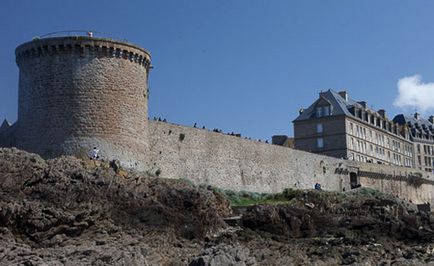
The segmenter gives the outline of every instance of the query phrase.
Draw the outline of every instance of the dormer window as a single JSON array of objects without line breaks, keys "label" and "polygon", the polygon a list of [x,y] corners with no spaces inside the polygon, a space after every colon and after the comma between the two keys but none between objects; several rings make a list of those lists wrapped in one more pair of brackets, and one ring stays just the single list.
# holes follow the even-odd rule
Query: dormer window
[{"label": "dormer window", "polygon": [[322,117],[322,107],[316,107],[316,117]]},{"label": "dormer window", "polygon": [[323,106],[323,115],[325,116],[329,116],[330,114],[330,106]]},{"label": "dormer window", "polygon": [[315,116],[317,117],[330,116],[331,114],[331,110],[330,105],[325,105],[323,106],[317,106],[315,109]]},{"label": "dormer window", "polygon": [[311,115],[315,117],[318,118],[326,116],[330,116],[333,111],[332,106],[329,100],[324,97],[320,94],[320,95],[319,99],[315,102],[315,105],[314,114]]}]

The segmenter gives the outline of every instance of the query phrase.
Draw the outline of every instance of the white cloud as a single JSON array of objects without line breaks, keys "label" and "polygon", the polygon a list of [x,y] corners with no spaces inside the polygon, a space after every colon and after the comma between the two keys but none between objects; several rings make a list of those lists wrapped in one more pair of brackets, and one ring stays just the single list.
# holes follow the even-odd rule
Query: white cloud
[{"label": "white cloud", "polygon": [[413,75],[415,76],[405,77],[399,80],[397,84],[398,90],[398,95],[394,102],[394,106],[401,108],[415,108],[419,112],[425,113],[426,112],[434,109],[434,83],[423,83],[421,75]]}]

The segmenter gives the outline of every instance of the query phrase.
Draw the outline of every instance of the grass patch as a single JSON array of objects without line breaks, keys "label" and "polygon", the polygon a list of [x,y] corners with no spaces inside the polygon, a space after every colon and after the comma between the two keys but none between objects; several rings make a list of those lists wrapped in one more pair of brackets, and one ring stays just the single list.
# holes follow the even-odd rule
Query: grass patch
[{"label": "grass patch", "polygon": [[180,178],[176,180],[178,181],[178,182],[186,185],[192,187],[194,186],[194,183],[190,180],[186,178]]},{"label": "grass patch", "polygon": [[375,189],[364,187],[358,189],[350,191],[349,193],[355,196],[373,197],[386,197],[386,194],[383,193]]},{"label": "grass patch", "polygon": [[221,193],[230,202],[231,206],[249,206],[259,204],[277,204],[288,203],[292,199],[297,196],[300,192],[296,190],[290,189],[286,189],[281,193],[273,193],[275,194],[267,193],[262,193],[243,191],[221,190],[223,189],[214,188],[214,192]]},{"label": "grass patch", "polygon": [[216,193],[220,194],[229,201],[231,206],[236,207],[251,206],[261,204],[271,204],[269,205],[295,203],[292,199],[298,199],[303,203],[306,199],[310,202],[315,202],[318,206],[334,204],[338,204],[346,201],[347,200],[358,198],[381,198],[385,197],[385,194],[377,190],[369,188],[362,188],[347,192],[342,192],[307,189],[309,190],[295,189],[288,188],[279,193],[262,193],[242,191],[225,190],[213,187],[212,190]]},{"label": "grass patch", "polygon": [[[242,191],[239,192],[230,190],[224,190],[216,188],[213,188],[216,193],[220,193],[230,202],[231,206],[238,207],[255,205],[260,204],[288,204],[295,198],[302,199],[306,197],[315,202],[340,202],[351,195],[342,192],[307,190],[303,190],[287,188],[280,193],[261,193]],[[382,193],[372,189],[360,189],[362,190],[353,196],[376,196]]]}]

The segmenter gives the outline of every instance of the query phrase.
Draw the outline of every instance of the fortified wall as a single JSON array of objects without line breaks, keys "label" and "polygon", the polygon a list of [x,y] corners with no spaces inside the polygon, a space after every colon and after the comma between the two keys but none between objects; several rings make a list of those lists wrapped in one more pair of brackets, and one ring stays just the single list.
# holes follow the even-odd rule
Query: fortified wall
[{"label": "fortified wall", "polygon": [[150,151],[151,172],[165,178],[183,178],[191,180],[196,184],[207,183],[225,189],[261,192],[280,192],[285,188],[313,189],[315,183],[319,182],[324,190],[345,191],[351,190],[351,181],[363,186],[377,189],[381,191],[407,199],[418,204],[427,203],[434,204],[434,176],[429,173],[410,168],[399,167],[343,160],[270,144],[248,140],[237,137],[195,128],[180,126],[162,122],[149,121]]},{"label": "fortified wall", "polygon": [[315,183],[321,183],[323,189],[341,191],[351,189],[351,184],[370,187],[411,200],[419,204],[428,202],[434,205],[434,176],[414,169],[348,161],[240,138],[216,132],[148,120],[147,115],[148,86],[147,81],[150,68],[150,54],[145,50],[129,43],[93,37],[61,37],[36,40],[20,45],[16,50],[16,60],[20,70],[18,118],[16,124],[3,123],[0,129],[0,146],[13,146],[42,155],[47,158],[68,154],[83,156],[95,146],[101,149],[102,158],[107,160],[118,159],[125,166],[147,171],[164,178],[186,178],[198,184],[205,183],[226,189],[262,192],[279,192],[286,188],[312,189]]}]

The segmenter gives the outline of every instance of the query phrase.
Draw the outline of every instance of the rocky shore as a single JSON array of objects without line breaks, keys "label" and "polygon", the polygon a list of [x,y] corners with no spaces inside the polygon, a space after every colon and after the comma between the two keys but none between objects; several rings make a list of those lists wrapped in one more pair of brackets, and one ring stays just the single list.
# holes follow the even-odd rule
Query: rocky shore
[{"label": "rocky shore", "polygon": [[[364,189],[343,193],[307,190],[287,190],[276,198],[253,205],[235,207],[225,194],[214,188],[206,186],[195,186],[185,180],[163,179],[144,173],[137,173],[124,170],[115,162],[98,162],[70,157],[62,157],[51,160],[44,160],[37,155],[14,149],[0,149],[0,265],[242,265],[434,265],[434,217],[433,213],[419,212],[414,204],[373,191]],[[226,218],[236,216],[230,223]]]}]

